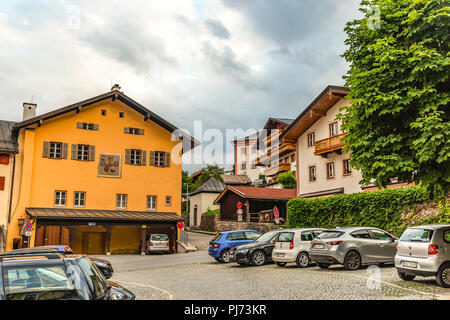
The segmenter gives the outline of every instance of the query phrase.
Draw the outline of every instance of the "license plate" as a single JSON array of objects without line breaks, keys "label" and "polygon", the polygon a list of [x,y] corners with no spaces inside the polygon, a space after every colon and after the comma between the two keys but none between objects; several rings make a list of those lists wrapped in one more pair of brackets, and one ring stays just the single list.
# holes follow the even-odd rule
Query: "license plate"
[{"label": "license plate", "polygon": [[313,246],[315,247],[313,248],[318,249],[323,249],[326,247],[322,244],[317,244]]},{"label": "license plate", "polygon": [[418,264],[419,263],[415,262],[403,261],[402,266],[406,267],[417,268]]},{"label": "license plate", "polygon": [[282,253],[278,253],[274,256],[279,257],[283,257],[286,255]]}]

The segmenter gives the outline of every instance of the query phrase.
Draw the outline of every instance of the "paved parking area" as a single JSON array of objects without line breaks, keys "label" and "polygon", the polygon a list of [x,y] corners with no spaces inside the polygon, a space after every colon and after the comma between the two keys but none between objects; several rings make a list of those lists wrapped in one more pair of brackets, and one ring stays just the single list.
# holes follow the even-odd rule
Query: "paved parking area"
[{"label": "paved parking area", "polygon": [[374,268],[370,267],[355,271],[348,271],[339,266],[333,266],[326,270],[315,267],[300,269],[294,265],[281,268],[273,264],[269,264],[261,267],[243,267],[236,264],[222,264],[209,257],[204,249],[193,253],[181,254],[166,256],[113,256],[109,257],[116,271],[111,280],[120,283],[134,292],[138,299],[193,299],[198,300],[231,299],[280,299],[285,300],[294,299],[309,300],[334,299],[441,299],[450,296],[450,290],[442,288],[436,285],[433,278],[418,278],[414,281],[408,282],[403,281],[398,278],[395,268],[388,266],[380,268]]}]

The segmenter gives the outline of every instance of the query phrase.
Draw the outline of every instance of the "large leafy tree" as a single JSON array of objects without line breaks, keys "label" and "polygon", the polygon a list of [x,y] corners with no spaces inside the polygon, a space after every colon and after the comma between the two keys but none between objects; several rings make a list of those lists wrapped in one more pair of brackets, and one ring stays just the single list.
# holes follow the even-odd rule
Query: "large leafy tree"
[{"label": "large leafy tree", "polygon": [[[349,49],[342,55],[350,64],[348,73],[344,78],[350,91],[351,106],[346,108],[340,117],[344,122],[343,129],[349,131],[345,139],[347,150],[352,150],[352,166],[362,171],[364,185],[374,180],[377,186],[384,187],[394,179],[407,182],[423,183],[435,196],[450,190],[450,120],[449,99],[449,65],[450,59],[448,49],[449,42],[450,8],[445,0],[371,0],[361,2],[361,10],[364,14],[363,18],[347,23],[345,30],[347,34],[346,43]],[[379,21],[376,16],[379,12]]]},{"label": "large leafy tree", "polygon": [[282,184],[284,190],[285,189],[295,189],[297,185],[296,183],[296,179],[293,174],[293,173],[289,171],[289,172],[280,173],[278,177],[278,182]]},{"label": "large leafy tree", "polygon": [[199,187],[209,180],[212,176],[218,180],[223,182],[221,175],[224,174],[224,168],[222,168],[216,165],[206,165],[208,166],[199,170],[204,172],[198,177],[198,178],[194,184],[193,186],[193,190],[197,189]]}]

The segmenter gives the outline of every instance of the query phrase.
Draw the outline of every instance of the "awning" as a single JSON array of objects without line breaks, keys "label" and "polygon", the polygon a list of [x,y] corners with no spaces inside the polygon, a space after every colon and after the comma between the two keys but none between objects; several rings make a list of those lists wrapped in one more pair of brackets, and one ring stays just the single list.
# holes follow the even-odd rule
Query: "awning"
[{"label": "awning", "polygon": [[108,210],[75,209],[55,208],[26,208],[26,213],[39,221],[46,220],[52,220],[93,221],[129,222],[174,222],[183,221],[183,218],[174,212],[156,212],[134,211]]}]

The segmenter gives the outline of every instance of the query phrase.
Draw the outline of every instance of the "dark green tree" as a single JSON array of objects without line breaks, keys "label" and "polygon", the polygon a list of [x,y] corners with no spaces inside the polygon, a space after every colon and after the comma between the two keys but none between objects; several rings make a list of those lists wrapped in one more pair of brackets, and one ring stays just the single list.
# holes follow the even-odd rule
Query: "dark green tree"
[{"label": "dark green tree", "polygon": [[223,182],[223,180],[221,177],[222,174],[224,174],[224,168],[222,168],[217,165],[207,165],[207,167],[201,169],[198,171],[203,171],[203,172],[198,178],[194,184],[193,186],[193,190],[197,189],[199,187],[206,182],[212,177],[216,178],[218,180]]},{"label": "dark green tree", "polygon": [[290,172],[284,172],[279,174],[278,178],[278,182],[282,184],[284,190],[285,189],[296,189],[296,179],[293,174],[293,173],[289,171]]},{"label": "dark green tree", "polygon": [[368,184],[372,179],[378,187],[384,187],[394,179],[406,182],[422,183],[434,195],[441,195],[450,189],[450,130],[449,85],[448,81],[450,60],[448,49],[449,42],[450,8],[447,0],[371,0],[361,2],[361,10],[364,14],[363,18],[347,23],[345,30],[347,34],[346,44],[349,49],[342,55],[350,64],[348,72],[344,78],[350,91],[351,106],[343,109],[344,113],[339,116],[344,122],[343,129],[349,131],[345,139],[346,149],[352,151],[351,166],[362,171],[363,183]]}]

